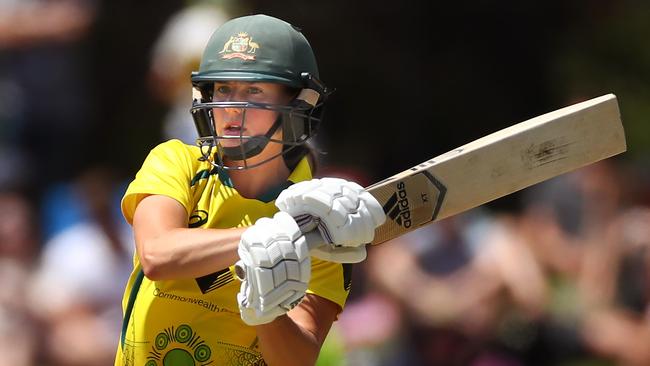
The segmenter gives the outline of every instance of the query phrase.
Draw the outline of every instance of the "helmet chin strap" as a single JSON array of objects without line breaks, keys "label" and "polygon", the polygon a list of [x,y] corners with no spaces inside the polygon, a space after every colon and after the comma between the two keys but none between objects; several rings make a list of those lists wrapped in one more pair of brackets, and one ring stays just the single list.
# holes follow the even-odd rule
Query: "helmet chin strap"
[{"label": "helmet chin strap", "polygon": [[282,116],[279,116],[274,123],[264,135],[257,135],[246,139],[246,142],[237,147],[220,147],[224,157],[234,161],[241,161],[257,155],[262,152],[272,137],[281,125],[282,123]]}]

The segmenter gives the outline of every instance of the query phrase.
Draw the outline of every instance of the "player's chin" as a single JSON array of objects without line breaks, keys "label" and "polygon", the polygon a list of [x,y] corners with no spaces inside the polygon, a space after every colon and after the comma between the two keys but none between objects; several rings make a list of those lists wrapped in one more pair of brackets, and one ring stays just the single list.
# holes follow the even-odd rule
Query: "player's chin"
[{"label": "player's chin", "polygon": [[233,148],[240,147],[244,141],[237,138],[232,138],[234,139],[221,139],[219,143],[221,147],[228,148]]}]

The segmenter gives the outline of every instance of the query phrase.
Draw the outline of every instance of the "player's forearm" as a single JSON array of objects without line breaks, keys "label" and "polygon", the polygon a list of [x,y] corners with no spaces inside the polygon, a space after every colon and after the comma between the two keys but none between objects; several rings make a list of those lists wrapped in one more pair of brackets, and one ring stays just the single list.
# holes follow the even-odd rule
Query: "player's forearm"
[{"label": "player's forearm", "polygon": [[179,228],[170,230],[161,235],[138,244],[139,258],[146,276],[153,280],[193,278],[212,273],[234,264],[238,260],[237,248],[241,235],[246,228],[228,229],[197,229]]},{"label": "player's forearm", "polygon": [[269,366],[282,365],[290,366],[293,365],[314,365],[318,357],[320,349],[320,343],[315,335],[310,332],[303,329],[287,315],[282,315],[271,322],[256,327],[260,345],[260,349],[265,361]]}]

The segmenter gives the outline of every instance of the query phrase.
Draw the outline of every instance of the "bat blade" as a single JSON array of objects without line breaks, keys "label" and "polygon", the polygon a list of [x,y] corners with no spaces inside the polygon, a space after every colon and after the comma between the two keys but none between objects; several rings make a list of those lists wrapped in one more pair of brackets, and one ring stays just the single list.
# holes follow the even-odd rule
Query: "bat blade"
[{"label": "bat blade", "polygon": [[376,230],[374,244],[379,244],[429,223],[457,214],[554,177],[626,151],[626,142],[616,96],[611,93],[603,96],[547,113],[496,132],[462,146],[370,186],[366,188],[382,205],[387,216],[386,222]]}]

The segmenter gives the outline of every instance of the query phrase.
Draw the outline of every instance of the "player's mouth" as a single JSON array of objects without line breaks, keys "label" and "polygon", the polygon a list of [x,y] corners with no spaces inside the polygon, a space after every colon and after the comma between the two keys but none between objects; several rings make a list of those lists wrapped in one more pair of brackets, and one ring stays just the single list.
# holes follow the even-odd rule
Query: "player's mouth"
[{"label": "player's mouth", "polygon": [[223,135],[226,136],[239,136],[244,134],[245,128],[242,128],[242,127],[241,123],[237,122],[232,122],[234,123],[227,123],[224,128]]}]

